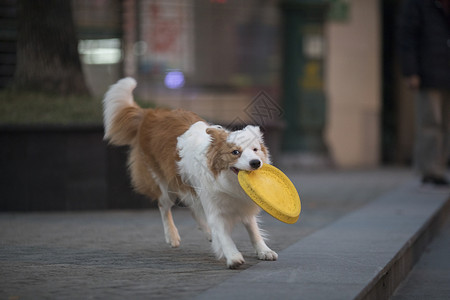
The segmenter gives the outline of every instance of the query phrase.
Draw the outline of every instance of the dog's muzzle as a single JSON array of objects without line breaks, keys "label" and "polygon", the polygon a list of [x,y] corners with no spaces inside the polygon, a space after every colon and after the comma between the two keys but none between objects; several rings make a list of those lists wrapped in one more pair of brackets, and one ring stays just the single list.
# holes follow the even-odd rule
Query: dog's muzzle
[{"label": "dog's muzzle", "polygon": [[261,161],[256,159],[252,160],[249,163],[250,167],[254,170],[258,169],[261,165]]}]

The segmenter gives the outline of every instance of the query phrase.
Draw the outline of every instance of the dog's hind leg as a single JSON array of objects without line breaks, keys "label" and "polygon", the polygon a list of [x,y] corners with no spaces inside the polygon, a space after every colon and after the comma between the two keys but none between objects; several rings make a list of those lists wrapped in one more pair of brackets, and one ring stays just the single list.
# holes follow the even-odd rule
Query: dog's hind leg
[{"label": "dog's hind leg", "polygon": [[180,244],[180,237],[177,229],[174,224],[171,209],[174,204],[174,199],[170,198],[167,187],[165,187],[157,182],[156,176],[149,167],[142,155],[135,147],[130,153],[129,162],[129,167],[131,175],[132,183],[136,191],[154,200],[158,199],[158,204],[162,219],[166,242],[173,247],[178,247]]},{"label": "dog's hind leg", "polygon": [[253,246],[259,259],[264,260],[277,260],[278,256],[277,253],[270,249],[266,244],[262,236],[255,216],[243,221],[244,224],[248,232]]},{"label": "dog's hind leg", "polygon": [[169,195],[166,189],[164,189],[158,203],[159,209],[161,214],[164,230],[166,242],[173,248],[179,247],[181,240],[177,229],[174,223],[172,215],[171,208],[174,204]]}]

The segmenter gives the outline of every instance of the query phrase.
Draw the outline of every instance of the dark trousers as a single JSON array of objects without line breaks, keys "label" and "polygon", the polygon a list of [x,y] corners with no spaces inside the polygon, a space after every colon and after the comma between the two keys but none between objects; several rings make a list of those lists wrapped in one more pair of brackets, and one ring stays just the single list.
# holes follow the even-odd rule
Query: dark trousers
[{"label": "dark trousers", "polygon": [[414,160],[415,167],[421,174],[425,176],[429,175],[434,176],[445,176],[447,162],[450,155],[450,90],[423,89],[417,92],[415,97],[416,109],[416,134]]}]

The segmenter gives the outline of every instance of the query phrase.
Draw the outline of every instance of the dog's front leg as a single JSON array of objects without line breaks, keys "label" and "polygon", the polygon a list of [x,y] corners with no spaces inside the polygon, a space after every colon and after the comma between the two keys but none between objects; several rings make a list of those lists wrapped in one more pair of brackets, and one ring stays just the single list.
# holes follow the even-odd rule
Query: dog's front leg
[{"label": "dog's front leg", "polygon": [[242,255],[238,250],[236,246],[231,237],[231,228],[228,229],[223,219],[219,217],[214,223],[210,225],[212,232],[212,243],[216,254],[223,254],[226,260],[227,266],[231,269],[236,269],[241,265],[245,263],[245,261]]},{"label": "dog's front leg", "polygon": [[218,259],[225,257],[227,265],[230,269],[235,269],[246,262],[245,261],[242,255],[237,248],[231,237],[231,232],[234,226],[233,219],[227,217],[222,206],[223,204],[215,193],[211,193],[206,189],[200,190],[199,197],[201,203],[204,210],[204,213],[211,232],[212,240],[212,247]]},{"label": "dog's front leg", "polygon": [[262,236],[261,235],[259,227],[255,216],[254,216],[244,222],[243,222],[248,232],[253,246],[259,259],[264,260],[269,260],[273,261],[278,259],[278,254],[269,248],[266,244]]},{"label": "dog's front leg", "polygon": [[190,207],[192,215],[197,222],[198,225],[200,230],[204,232],[207,238],[210,243],[212,240],[211,231],[208,225],[204,210],[200,202],[200,200],[194,200],[193,202],[192,200],[192,204]]},{"label": "dog's front leg", "polygon": [[219,215],[215,214],[216,215],[208,215],[208,221],[212,235],[212,245],[217,257],[225,257],[228,268],[232,269],[236,269],[241,265],[245,263],[245,261],[242,255],[238,250],[236,246],[231,237],[232,225],[227,222],[226,219]]}]

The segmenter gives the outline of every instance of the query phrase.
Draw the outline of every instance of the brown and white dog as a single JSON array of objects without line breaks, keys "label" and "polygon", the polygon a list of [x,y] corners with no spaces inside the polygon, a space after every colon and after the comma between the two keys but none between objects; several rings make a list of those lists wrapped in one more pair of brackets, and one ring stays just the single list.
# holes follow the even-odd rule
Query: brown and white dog
[{"label": "brown and white dog", "polygon": [[136,81],[131,78],[125,78],[112,85],[103,100],[104,113],[105,138],[115,145],[129,145],[131,149],[129,156],[129,167],[133,185],[136,191],[158,201],[163,223],[166,242],[175,247],[180,246],[180,237],[172,217],[171,208],[177,199],[189,207],[200,228],[212,242],[213,250],[218,258],[225,257],[228,268],[236,268],[244,263],[244,259],[231,238],[231,232],[236,222],[242,222],[246,227],[258,258],[262,260],[276,260],[278,255],[266,245],[259,229],[256,217],[260,209],[245,193],[238,183],[237,174],[240,170],[256,170],[266,163],[270,163],[268,151],[264,144],[259,127],[250,125],[241,130],[231,132],[217,125],[211,125],[192,112],[181,110],[151,109],[142,109],[134,102],[132,92],[136,86]]}]

